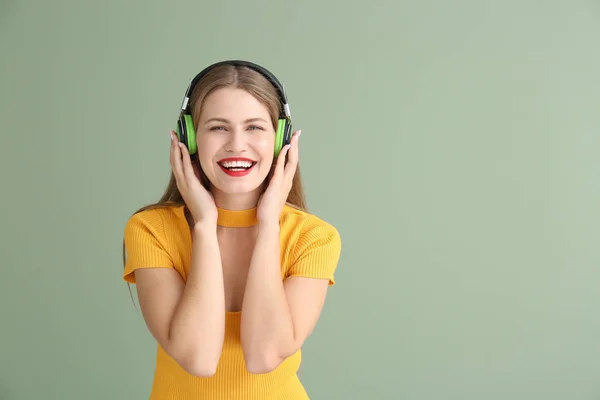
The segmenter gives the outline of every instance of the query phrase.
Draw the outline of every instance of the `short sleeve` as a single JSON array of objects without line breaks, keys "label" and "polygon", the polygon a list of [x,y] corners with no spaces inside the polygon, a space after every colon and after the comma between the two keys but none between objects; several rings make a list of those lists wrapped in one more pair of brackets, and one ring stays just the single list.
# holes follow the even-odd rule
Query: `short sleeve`
[{"label": "short sleeve", "polygon": [[167,250],[166,238],[164,232],[163,222],[161,216],[157,210],[146,210],[133,215],[127,222],[124,231],[124,242],[126,258],[124,273],[123,278],[126,282],[135,283],[135,279],[134,270],[141,268],[173,268],[173,261]]},{"label": "short sleeve", "polygon": [[287,276],[296,276],[313,278],[328,279],[330,287],[335,284],[334,273],[337,267],[341,250],[341,238],[336,228],[329,224],[315,217],[311,217],[304,225],[296,243],[291,260],[291,264],[287,272]]}]

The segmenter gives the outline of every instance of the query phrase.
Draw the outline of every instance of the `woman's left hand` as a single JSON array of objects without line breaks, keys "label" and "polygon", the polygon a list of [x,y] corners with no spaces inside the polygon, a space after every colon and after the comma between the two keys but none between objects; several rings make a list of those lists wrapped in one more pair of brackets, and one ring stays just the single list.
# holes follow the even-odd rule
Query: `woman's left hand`
[{"label": "woman's left hand", "polygon": [[[278,225],[281,213],[286,203],[288,195],[292,187],[293,178],[296,172],[298,161],[298,143],[301,132],[300,130],[293,134],[290,144],[283,147],[278,156],[274,172],[266,190],[262,195],[257,206],[257,218],[260,223],[273,223]],[[285,161],[287,153],[289,155],[287,165]]]}]

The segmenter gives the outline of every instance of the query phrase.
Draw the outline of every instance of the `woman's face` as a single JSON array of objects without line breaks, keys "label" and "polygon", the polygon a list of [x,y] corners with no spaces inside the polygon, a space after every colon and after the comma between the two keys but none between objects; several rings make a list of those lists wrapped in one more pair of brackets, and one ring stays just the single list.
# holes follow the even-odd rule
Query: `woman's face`
[{"label": "woman's face", "polygon": [[248,92],[235,88],[220,88],[206,97],[196,131],[199,163],[213,187],[224,194],[249,194],[261,190],[261,185],[270,171],[273,161],[275,138],[275,131],[267,108]]}]

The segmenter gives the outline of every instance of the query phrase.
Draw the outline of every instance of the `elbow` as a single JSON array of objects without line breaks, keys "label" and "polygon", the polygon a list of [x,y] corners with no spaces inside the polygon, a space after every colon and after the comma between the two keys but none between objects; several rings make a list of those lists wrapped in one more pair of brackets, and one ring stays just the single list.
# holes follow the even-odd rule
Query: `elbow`
[{"label": "elbow", "polygon": [[290,344],[285,346],[285,350],[281,348],[281,344],[274,342],[269,343],[245,340],[242,336],[242,347],[246,370],[251,374],[266,374],[275,371],[287,358],[296,353],[297,349],[295,345]]},{"label": "elbow", "polygon": [[208,338],[203,341],[192,343],[181,338],[176,341],[170,337],[171,340],[167,341],[164,347],[166,353],[186,372],[194,377],[209,378],[216,374],[220,360],[223,342],[217,342]]},{"label": "elbow", "polygon": [[212,377],[216,373],[219,361],[219,356],[213,356],[207,357],[206,354],[202,355],[198,354],[199,355],[179,357],[177,360],[178,364],[188,373],[193,376],[198,377],[207,378]]},{"label": "elbow", "polygon": [[212,368],[209,366],[200,365],[198,366],[189,366],[185,368],[188,373],[193,376],[203,378],[209,378],[213,376],[216,372],[216,368]]},{"label": "elbow", "polygon": [[183,369],[191,375],[196,377],[207,378],[212,377],[216,373],[217,367],[217,363],[213,362],[207,362],[203,360],[198,360],[196,361],[189,361],[184,363],[180,363]]},{"label": "elbow", "polygon": [[274,371],[282,363],[283,359],[274,356],[268,357],[260,357],[256,356],[254,357],[246,359],[246,367],[247,371],[251,374],[266,374]]},{"label": "elbow", "polygon": [[283,354],[273,349],[267,350],[249,352],[245,352],[244,355],[245,363],[247,371],[252,374],[266,374],[275,371],[293,352]]}]

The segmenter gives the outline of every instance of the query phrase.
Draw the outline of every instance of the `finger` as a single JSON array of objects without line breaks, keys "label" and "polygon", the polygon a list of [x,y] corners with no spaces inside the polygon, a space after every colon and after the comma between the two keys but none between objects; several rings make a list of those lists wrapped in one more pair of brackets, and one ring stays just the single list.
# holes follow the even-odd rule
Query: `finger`
[{"label": "finger", "polygon": [[299,150],[298,152],[299,145],[298,147],[299,137],[302,131],[298,131],[294,133],[291,142],[291,146],[289,150],[288,157],[288,161],[285,167],[285,171],[286,179],[291,180],[296,172],[299,156],[298,158]]},{"label": "finger", "polygon": [[169,158],[171,167],[175,166],[174,165],[174,142],[175,144],[174,138],[174,134],[172,130],[170,132],[170,143]]},{"label": "finger", "polygon": [[201,177],[199,168],[198,163],[193,163],[192,165],[194,173],[198,180],[201,181]]},{"label": "finger", "polygon": [[182,155],[182,170],[185,178],[188,179],[193,179],[194,176],[195,178],[195,173],[192,166],[191,162],[191,158],[188,151],[187,147],[181,143],[180,142],[180,146]]},{"label": "finger", "polygon": [[173,152],[173,170],[176,177],[176,178],[180,180],[183,179],[182,160],[181,152],[180,143],[178,140],[176,140],[173,147],[174,147]]},{"label": "finger", "polygon": [[285,163],[286,156],[290,147],[290,143],[289,145],[284,146],[280,152],[277,159],[274,174],[274,178],[282,175],[284,171]]}]

